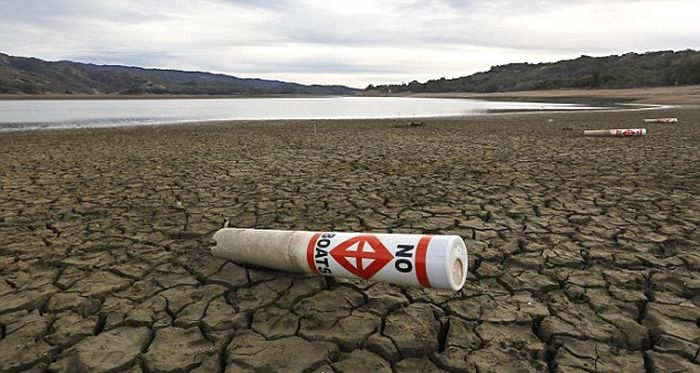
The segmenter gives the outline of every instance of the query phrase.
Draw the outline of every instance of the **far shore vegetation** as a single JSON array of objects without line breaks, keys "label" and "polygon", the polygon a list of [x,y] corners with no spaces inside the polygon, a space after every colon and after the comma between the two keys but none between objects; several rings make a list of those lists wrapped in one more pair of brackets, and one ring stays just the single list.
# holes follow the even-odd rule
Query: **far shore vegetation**
[{"label": "far shore vegetation", "polygon": [[612,89],[671,86],[700,84],[700,51],[686,50],[677,52],[671,51],[648,52],[643,54],[631,53],[601,57],[582,56],[572,60],[565,60],[552,63],[515,63],[491,67],[489,71],[452,79],[442,78],[421,83],[417,81],[401,84],[368,86],[365,92],[391,93],[472,92],[477,93],[546,90],[566,88],[595,89],[608,88]]}]

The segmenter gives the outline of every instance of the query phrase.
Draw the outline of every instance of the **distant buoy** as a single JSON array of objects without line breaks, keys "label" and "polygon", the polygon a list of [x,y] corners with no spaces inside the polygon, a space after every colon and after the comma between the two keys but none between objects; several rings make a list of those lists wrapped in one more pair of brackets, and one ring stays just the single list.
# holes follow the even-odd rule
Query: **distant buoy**
[{"label": "distant buoy", "polygon": [[643,122],[646,123],[677,123],[679,119],[675,118],[651,118],[649,119],[643,119]]},{"label": "distant buoy", "polygon": [[646,136],[647,130],[643,128],[640,129],[620,129],[598,130],[584,130],[584,136],[610,137],[631,137]]}]

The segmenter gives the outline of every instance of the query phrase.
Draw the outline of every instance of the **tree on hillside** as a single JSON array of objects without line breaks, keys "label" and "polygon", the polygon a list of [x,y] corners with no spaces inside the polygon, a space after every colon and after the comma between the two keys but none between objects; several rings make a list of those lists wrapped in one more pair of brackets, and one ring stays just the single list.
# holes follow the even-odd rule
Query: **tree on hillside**
[{"label": "tree on hillside", "polygon": [[700,55],[696,54],[697,55],[688,56],[678,59],[672,63],[666,75],[665,80],[667,84],[678,85],[700,84]]}]

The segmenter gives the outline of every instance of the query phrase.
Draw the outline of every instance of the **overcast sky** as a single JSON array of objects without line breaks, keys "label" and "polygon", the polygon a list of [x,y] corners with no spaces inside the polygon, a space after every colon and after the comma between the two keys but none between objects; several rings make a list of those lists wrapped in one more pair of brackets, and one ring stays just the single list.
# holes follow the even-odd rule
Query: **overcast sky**
[{"label": "overcast sky", "polygon": [[210,71],[245,77],[256,77],[309,83],[342,84],[363,88],[370,83],[396,83],[444,77],[456,77],[487,70],[493,65],[515,62],[547,62],[587,55],[598,56],[636,51],[700,49],[700,0],[663,0],[645,1],[611,0],[574,1],[562,0],[519,0],[470,1],[448,0],[299,0],[162,0],[0,0],[0,52],[52,60],[66,59],[87,62]]}]

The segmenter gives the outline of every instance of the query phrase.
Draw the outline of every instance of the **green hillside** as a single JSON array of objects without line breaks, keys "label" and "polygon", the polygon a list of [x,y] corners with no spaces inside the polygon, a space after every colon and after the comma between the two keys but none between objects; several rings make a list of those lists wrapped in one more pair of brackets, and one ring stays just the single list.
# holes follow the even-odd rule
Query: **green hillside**
[{"label": "green hillside", "polygon": [[582,56],[572,60],[565,60],[552,63],[514,63],[492,67],[489,71],[452,79],[443,78],[422,83],[414,81],[407,84],[371,86],[366,89],[389,93],[416,92],[498,92],[568,88],[629,88],[700,84],[700,51],[686,50],[681,52],[665,51],[653,52],[641,54],[633,53],[603,57]]},{"label": "green hillside", "polygon": [[191,72],[174,70],[151,69],[114,65],[98,65],[66,61],[50,62],[34,58],[16,57],[0,53],[0,94],[128,94],[132,95],[149,94],[202,95],[240,95],[273,94],[345,95],[354,94],[359,90],[337,85],[330,86],[314,85],[306,85],[272,80],[254,79],[245,79],[227,75],[202,72]]}]

